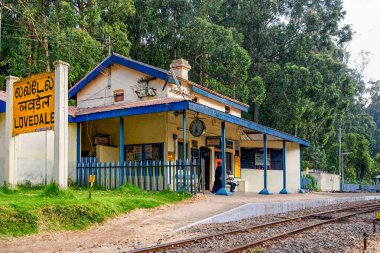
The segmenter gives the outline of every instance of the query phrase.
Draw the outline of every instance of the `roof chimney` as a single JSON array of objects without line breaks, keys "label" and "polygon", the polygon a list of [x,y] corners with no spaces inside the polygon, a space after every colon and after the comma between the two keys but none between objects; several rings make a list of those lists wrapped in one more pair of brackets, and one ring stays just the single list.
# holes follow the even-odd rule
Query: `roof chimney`
[{"label": "roof chimney", "polygon": [[175,59],[170,65],[170,69],[172,69],[176,75],[177,76],[184,79],[188,80],[188,73],[191,68],[187,60],[181,59]]}]

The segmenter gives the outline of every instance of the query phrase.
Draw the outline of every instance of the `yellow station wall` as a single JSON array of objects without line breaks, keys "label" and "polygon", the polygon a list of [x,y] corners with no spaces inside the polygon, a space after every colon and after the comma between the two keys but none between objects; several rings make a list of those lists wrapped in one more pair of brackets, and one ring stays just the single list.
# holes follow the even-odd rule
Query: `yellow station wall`
[{"label": "yellow station wall", "polygon": [[[98,161],[102,162],[119,161],[119,147],[120,143],[119,130],[119,118],[110,118],[112,119],[99,120],[91,122],[82,123],[82,150],[95,151],[97,150],[97,157]],[[156,143],[166,143],[166,128],[165,113],[157,113],[159,114],[143,115],[124,117],[124,145]],[[92,142],[94,134],[106,134],[110,135],[110,143],[111,147],[95,147]]]}]

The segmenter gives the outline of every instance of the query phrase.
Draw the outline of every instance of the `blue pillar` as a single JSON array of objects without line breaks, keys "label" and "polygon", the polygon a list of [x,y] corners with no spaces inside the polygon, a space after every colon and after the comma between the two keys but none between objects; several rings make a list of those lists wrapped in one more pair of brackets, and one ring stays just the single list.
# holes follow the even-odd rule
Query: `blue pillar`
[{"label": "blue pillar", "polygon": [[305,193],[305,192],[302,188],[302,148],[300,144],[299,149],[300,147],[300,189],[299,193]]},{"label": "blue pillar", "polygon": [[222,187],[219,191],[214,194],[219,195],[228,195],[226,196],[232,195],[232,193],[226,190],[226,148],[226,134],[225,123],[226,122],[222,121],[221,126],[221,145],[222,163]]},{"label": "blue pillar", "polygon": [[76,156],[76,160],[77,164],[81,162],[81,123],[78,122],[77,125],[77,139]]},{"label": "blue pillar", "polygon": [[186,140],[187,142],[186,135],[186,130],[187,126],[186,119],[186,112],[184,109],[183,114],[183,169],[183,190],[186,190],[186,184],[187,174],[186,161],[187,157],[186,148]]},{"label": "blue pillar", "polygon": [[119,141],[120,147],[119,151],[120,149],[119,159],[120,157],[120,163],[123,164],[125,160],[125,154],[124,137],[124,121],[123,117],[120,117],[119,128],[119,136],[120,140]]},{"label": "blue pillar", "polygon": [[183,114],[183,159],[185,162],[187,158],[186,149],[186,129],[187,125],[186,120],[186,112],[184,109]]},{"label": "blue pillar", "polygon": [[287,141],[283,140],[283,144],[282,161],[283,178],[283,188],[280,192],[280,194],[287,194],[289,193],[286,188],[286,142]]},{"label": "blue pillar", "polygon": [[259,194],[269,195],[272,194],[267,188],[267,136],[268,135],[264,134],[263,139],[263,150],[264,174],[264,189],[259,192]]}]

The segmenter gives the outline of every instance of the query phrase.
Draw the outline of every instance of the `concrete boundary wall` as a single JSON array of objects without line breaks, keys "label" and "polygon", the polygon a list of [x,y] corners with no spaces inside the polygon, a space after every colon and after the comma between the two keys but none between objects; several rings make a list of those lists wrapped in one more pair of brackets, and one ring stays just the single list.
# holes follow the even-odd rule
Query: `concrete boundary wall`
[{"label": "concrete boundary wall", "polygon": [[380,196],[362,196],[358,197],[345,197],[335,198],[319,199],[300,201],[279,202],[259,203],[248,203],[220,214],[215,215],[199,221],[188,225],[177,230],[177,231],[185,229],[199,224],[220,223],[232,221],[236,221],[248,218],[252,218],[261,216],[278,214],[305,209],[321,207],[331,205],[338,204],[346,202],[353,202],[375,200],[380,200]]}]

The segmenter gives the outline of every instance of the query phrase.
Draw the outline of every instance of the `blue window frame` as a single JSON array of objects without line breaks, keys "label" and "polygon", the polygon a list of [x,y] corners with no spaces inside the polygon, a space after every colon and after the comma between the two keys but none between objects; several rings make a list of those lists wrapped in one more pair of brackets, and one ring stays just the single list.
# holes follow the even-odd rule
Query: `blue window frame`
[{"label": "blue window frame", "polygon": [[[244,169],[264,169],[263,162],[263,149],[257,148],[248,148],[242,147],[241,150],[241,168]],[[280,149],[267,149],[267,169],[270,170],[282,170],[282,150]]]}]

